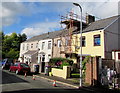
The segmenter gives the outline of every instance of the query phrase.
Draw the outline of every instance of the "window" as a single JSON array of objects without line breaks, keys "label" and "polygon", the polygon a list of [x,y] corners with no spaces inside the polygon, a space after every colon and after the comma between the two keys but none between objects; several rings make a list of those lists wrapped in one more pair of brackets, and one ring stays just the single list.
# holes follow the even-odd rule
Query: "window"
[{"label": "window", "polygon": [[18,63],[15,63],[14,66],[18,66]]},{"label": "window", "polygon": [[27,51],[29,48],[29,44],[27,44],[27,49],[26,47]]},{"label": "window", "polygon": [[38,43],[36,43],[36,48],[38,48]]},{"label": "window", "polygon": [[50,53],[48,56],[49,60],[51,57]]},{"label": "window", "polygon": [[120,53],[118,53],[118,58],[120,61]]},{"label": "window", "polygon": [[94,35],[94,46],[100,46],[100,42],[101,44],[100,39],[100,35]]},{"label": "window", "polygon": [[84,48],[86,44],[85,37],[86,36],[82,36],[82,45]]},{"label": "window", "polygon": [[31,44],[31,48],[33,48],[33,44]]},{"label": "window", "polygon": [[68,46],[69,44],[68,45],[69,41],[67,40],[65,40],[65,45]]},{"label": "window", "polygon": [[19,65],[22,67],[26,67],[26,68],[30,67],[26,64],[22,63]]},{"label": "window", "polygon": [[48,41],[48,49],[51,49],[51,41]]},{"label": "window", "polygon": [[23,51],[25,47],[25,46],[23,43]]},{"label": "window", "polygon": [[44,49],[45,43],[46,42],[42,42],[42,51]]},{"label": "window", "polygon": [[57,43],[57,44],[60,49],[61,45],[61,40],[58,40]]}]

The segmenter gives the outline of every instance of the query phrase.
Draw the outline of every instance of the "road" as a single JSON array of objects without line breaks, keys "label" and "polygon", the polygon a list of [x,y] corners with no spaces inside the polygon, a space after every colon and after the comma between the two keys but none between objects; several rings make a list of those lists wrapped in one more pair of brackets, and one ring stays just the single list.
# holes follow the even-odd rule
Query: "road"
[{"label": "road", "polygon": [[76,89],[73,87],[64,85],[64,84],[57,83],[57,87],[52,86],[53,82],[49,80],[44,79],[40,77],[35,77],[35,80],[32,79],[32,76],[28,75],[30,76],[24,77],[24,75],[17,75],[14,73],[12,73],[6,70],[3,70],[2,73],[2,84],[0,85],[2,88],[2,93],[27,93],[25,92],[29,93],[27,92],[32,93],[54,93],[52,92],[60,93],[64,92],[69,93],[79,93],[77,92],[81,93],[79,92],[84,93],[90,93],[90,90],[89,92],[84,90]]}]

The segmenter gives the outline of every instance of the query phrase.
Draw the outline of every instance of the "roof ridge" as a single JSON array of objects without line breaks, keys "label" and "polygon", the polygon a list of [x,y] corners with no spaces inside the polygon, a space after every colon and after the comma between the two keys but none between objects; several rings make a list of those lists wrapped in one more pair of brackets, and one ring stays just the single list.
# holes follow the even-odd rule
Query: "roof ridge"
[{"label": "roof ridge", "polygon": [[103,29],[106,27],[115,20],[117,20],[120,16],[120,15],[116,15],[118,16],[114,16],[107,18],[99,20],[96,21],[89,24],[83,31],[84,32],[93,31]]},{"label": "roof ridge", "polygon": [[[50,35],[57,32],[57,33],[61,32],[61,33],[66,29],[61,29],[63,30],[54,31],[43,33],[39,35],[31,37],[31,38],[23,42],[23,43],[28,42],[35,41],[31,39],[33,39],[38,40],[35,38],[40,37],[41,37],[48,34],[49,32]],[[56,36],[58,36],[57,34]],[[44,39],[44,38],[43,37],[43,39]]]},{"label": "roof ridge", "polygon": [[[94,22],[106,20],[116,17],[119,17],[120,15],[116,15],[116,16],[109,17],[98,20],[94,21]],[[92,23],[93,23],[93,22],[92,21]]]}]

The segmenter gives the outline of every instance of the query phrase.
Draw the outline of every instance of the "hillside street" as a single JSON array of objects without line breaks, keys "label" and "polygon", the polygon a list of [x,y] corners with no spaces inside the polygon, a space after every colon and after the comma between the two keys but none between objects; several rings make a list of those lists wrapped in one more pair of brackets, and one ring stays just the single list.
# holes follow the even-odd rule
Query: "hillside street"
[{"label": "hillside street", "polygon": [[82,91],[80,92],[84,93],[88,93],[85,91],[76,89],[73,87],[68,86],[61,84],[57,83],[57,87],[54,87],[52,86],[53,82],[45,79],[39,78],[41,77],[36,77],[35,80],[32,80],[32,76],[23,77],[25,76],[23,75],[16,75],[15,73],[11,73],[7,71],[9,70],[5,70],[3,71],[2,72],[2,92],[4,93],[8,92],[6,93],[14,93],[19,92],[19,93],[23,92],[21,93],[28,92],[42,92],[46,93],[44,92],[51,93],[52,91],[59,92],[67,92],[71,93],[78,92]]}]

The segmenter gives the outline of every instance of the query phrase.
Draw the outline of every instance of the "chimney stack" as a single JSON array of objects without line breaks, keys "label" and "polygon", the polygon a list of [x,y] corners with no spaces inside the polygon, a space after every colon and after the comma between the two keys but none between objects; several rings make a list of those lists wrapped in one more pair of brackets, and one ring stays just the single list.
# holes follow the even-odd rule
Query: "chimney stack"
[{"label": "chimney stack", "polygon": [[88,24],[95,21],[95,16],[94,16],[87,14],[86,19],[86,24]]}]

